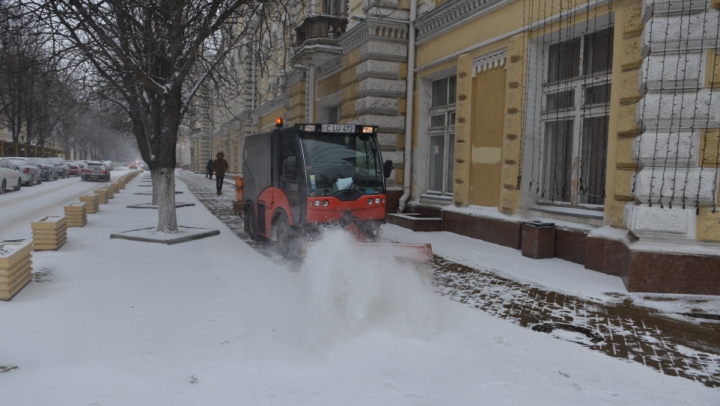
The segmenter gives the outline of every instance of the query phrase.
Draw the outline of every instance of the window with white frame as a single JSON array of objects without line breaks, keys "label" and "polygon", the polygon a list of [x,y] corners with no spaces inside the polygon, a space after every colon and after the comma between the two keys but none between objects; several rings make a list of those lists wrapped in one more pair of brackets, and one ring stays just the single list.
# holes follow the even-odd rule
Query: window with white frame
[{"label": "window with white frame", "polygon": [[574,206],[595,206],[604,204],[611,71],[613,48],[613,28],[611,27],[547,46],[545,51],[547,56],[546,74],[542,87],[542,106],[541,126],[544,136],[544,183],[542,200]]},{"label": "window with white frame", "polygon": [[456,75],[431,82],[431,105],[428,116],[429,123],[428,128],[429,150],[429,179],[427,194],[451,195],[453,182],[454,141],[456,90]]}]

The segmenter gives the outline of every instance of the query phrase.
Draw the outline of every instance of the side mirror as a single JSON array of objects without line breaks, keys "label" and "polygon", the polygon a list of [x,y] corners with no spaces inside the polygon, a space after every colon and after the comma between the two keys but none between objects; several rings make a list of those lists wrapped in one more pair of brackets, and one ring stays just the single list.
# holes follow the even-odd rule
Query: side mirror
[{"label": "side mirror", "polygon": [[385,179],[389,178],[393,169],[394,165],[392,161],[391,160],[387,160],[384,162],[383,169],[384,177]]},{"label": "side mirror", "polygon": [[284,178],[291,179],[295,179],[297,175],[296,164],[296,157],[288,157],[283,163],[282,173]]}]

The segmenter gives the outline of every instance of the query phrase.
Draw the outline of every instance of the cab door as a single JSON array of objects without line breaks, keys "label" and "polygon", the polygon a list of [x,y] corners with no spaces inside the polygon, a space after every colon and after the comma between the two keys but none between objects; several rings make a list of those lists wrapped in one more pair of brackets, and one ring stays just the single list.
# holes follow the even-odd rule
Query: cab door
[{"label": "cab door", "polygon": [[291,224],[298,225],[304,217],[305,207],[303,195],[304,181],[300,155],[297,135],[293,130],[280,131],[274,140],[273,157],[274,169],[273,167],[274,185],[284,194],[289,206],[290,213],[287,213],[292,217],[290,220]]}]

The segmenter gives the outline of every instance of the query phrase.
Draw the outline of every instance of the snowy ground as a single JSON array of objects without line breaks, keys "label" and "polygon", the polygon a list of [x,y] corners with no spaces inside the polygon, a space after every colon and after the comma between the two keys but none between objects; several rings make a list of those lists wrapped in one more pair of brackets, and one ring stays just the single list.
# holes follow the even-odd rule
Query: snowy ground
[{"label": "snowy ground", "polygon": [[[530,404],[541,405],[718,405],[720,392],[689,380],[662,375],[640,365],[614,359],[575,344],[522,328],[434,294],[428,282],[412,269],[379,257],[357,257],[344,239],[335,235],[312,249],[303,267],[293,272],[246,245],[202,205],[177,209],[181,225],[220,229],[220,236],[172,246],[109,239],[109,233],[153,225],[156,211],[125,208],[127,204],[148,202],[150,197],[133,195],[141,181],[137,177],[127,188],[88,219],[87,227],[68,230],[69,242],[58,251],[32,254],[37,278],[11,301],[0,305],[0,365],[19,367],[0,374],[0,400],[8,405],[426,405]],[[12,212],[2,202],[0,239],[29,236],[30,223],[5,221]],[[199,203],[181,182],[182,201]],[[81,193],[68,190],[64,197],[74,201]],[[58,214],[50,207],[43,215]]]}]

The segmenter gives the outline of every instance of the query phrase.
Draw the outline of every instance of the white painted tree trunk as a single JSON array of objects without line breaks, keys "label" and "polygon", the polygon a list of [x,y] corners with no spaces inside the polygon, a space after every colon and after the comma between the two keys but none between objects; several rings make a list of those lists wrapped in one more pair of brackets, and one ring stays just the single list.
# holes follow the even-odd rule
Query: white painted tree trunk
[{"label": "white painted tree trunk", "polygon": [[[158,220],[157,233],[177,233],[178,231],[175,203],[175,187],[174,168],[160,168],[151,170],[153,181],[153,196],[157,195],[158,213]],[[157,175],[153,174],[157,171]],[[155,182],[156,176],[158,180]]]}]

